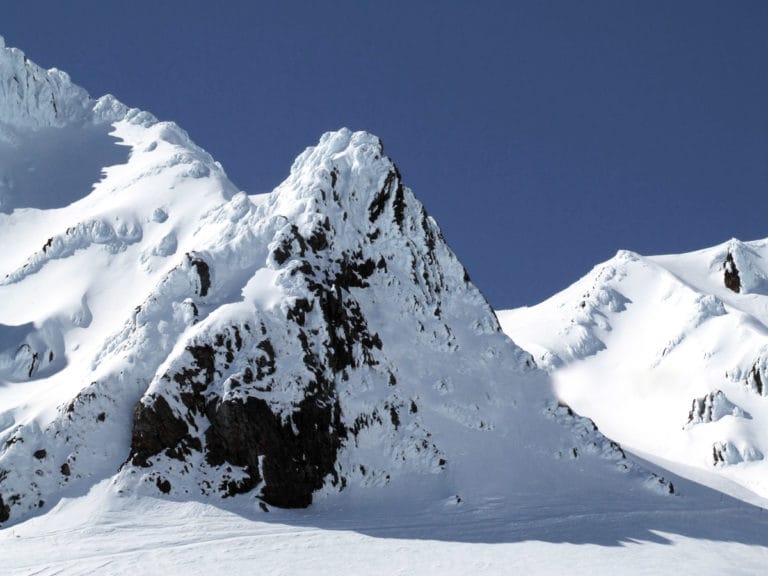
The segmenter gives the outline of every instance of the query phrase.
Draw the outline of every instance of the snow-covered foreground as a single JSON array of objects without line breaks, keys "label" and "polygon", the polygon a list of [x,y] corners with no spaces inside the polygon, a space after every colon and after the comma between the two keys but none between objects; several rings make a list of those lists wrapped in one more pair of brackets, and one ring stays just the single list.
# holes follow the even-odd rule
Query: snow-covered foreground
[{"label": "snow-covered foreground", "polygon": [[686,496],[662,501],[651,498],[646,505],[627,510],[620,501],[605,501],[598,487],[580,501],[564,501],[557,496],[485,501],[475,506],[449,506],[404,498],[378,501],[372,494],[320,501],[312,510],[237,513],[199,502],[174,502],[159,498],[113,495],[106,482],[96,486],[86,497],[62,501],[54,511],[0,532],[3,575],[80,574],[266,574],[317,575],[364,574],[672,574],[761,574],[768,560],[768,511],[685,483]]}]

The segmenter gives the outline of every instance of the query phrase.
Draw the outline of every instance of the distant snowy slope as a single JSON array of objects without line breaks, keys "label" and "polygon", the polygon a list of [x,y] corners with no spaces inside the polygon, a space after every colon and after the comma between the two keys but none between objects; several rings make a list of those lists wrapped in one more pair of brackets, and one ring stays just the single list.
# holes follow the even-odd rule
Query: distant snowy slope
[{"label": "distant snowy slope", "polygon": [[562,292],[537,306],[498,313],[506,333],[534,354],[539,365],[552,372],[558,396],[581,413],[594,419],[604,432],[627,448],[644,454],[660,463],[684,464],[706,472],[702,478],[713,486],[721,475],[762,496],[768,496],[768,437],[765,432],[768,424],[768,241],[746,242],[732,240],[718,246],[689,254],[647,257],[623,251]]}]

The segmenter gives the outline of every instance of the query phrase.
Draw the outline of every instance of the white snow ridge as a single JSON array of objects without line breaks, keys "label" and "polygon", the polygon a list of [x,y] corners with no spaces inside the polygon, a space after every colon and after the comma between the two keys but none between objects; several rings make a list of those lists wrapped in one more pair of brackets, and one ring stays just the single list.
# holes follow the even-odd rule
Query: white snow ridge
[{"label": "white snow ridge", "polygon": [[296,158],[288,178],[270,194],[248,195],[229,182],[223,168],[178,127],[106,97],[94,101],[61,71],[41,69],[0,39],[0,292],[0,566],[10,574],[252,573],[333,574],[569,572],[614,573],[616,562],[632,572],[754,573],[767,560],[768,538],[763,517],[766,406],[765,243],[732,243],[693,255],[647,258],[625,252],[540,307],[501,314],[507,332],[536,356],[512,342],[375,135],[343,129],[326,135]]}]

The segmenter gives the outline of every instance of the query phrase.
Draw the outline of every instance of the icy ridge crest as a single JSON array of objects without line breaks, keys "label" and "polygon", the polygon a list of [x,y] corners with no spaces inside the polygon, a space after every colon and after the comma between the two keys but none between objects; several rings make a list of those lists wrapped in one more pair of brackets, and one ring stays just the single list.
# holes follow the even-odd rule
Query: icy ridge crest
[{"label": "icy ridge crest", "polygon": [[[93,100],[84,89],[73,83],[66,72],[53,68],[47,70],[34,63],[19,49],[6,47],[4,40],[0,36],[0,119],[0,137],[5,140],[12,140],[14,130],[64,126],[68,124],[90,122],[94,124],[110,123],[125,118],[130,109],[109,94]],[[141,120],[145,122],[155,119],[143,112]]]}]

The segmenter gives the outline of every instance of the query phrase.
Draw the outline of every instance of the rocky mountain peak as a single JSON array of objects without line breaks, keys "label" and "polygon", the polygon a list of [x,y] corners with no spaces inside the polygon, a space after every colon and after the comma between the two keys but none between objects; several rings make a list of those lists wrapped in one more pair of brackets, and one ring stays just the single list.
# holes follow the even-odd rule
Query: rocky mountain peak
[{"label": "rocky mountain peak", "polygon": [[312,215],[321,212],[341,226],[348,222],[366,227],[378,219],[386,204],[387,198],[398,202],[398,218],[402,219],[403,189],[399,173],[391,160],[384,155],[383,145],[379,138],[366,132],[352,132],[346,128],[324,134],[317,145],[306,149],[294,162],[289,177],[271,194],[270,203],[273,211],[289,218],[303,211],[305,217],[299,217],[298,225],[302,228],[311,224]]},{"label": "rocky mountain peak", "polygon": [[[331,495],[349,488],[381,487],[405,477],[437,476],[446,491],[476,477],[481,452],[496,450],[493,460],[503,478],[510,449],[525,451],[525,458],[541,458],[533,438],[521,443],[518,437],[544,427],[548,454],[573,453],[573,437],[563,428],[583,425],[569,414],[552,422],[550,383],[528,354],[502,333],[495,314],[446,243],[440,229],[406,185],[376,136],[344,129],[326,134],[297,158],[287,179],[270,194],[251,196],[236,190],[219,165],[175,126],[105,98],[92,101],[63,74],[34,67],[18,51],[4,51],[3,104],[13,118],[28,119],[26,137],[0,147],[0,238],[12,239],[16,250],[0,264],[0,396],[0,523],[51,506],[66,491],[83,490],[106,478],[117,492],[168,494],[175,498],[239,499],[254,506],[305,507],[320,494]],[[71,148],[87,160],[62,196],[60,175],[72,175]],[[615,456],[617,451],[592,427],[579,437]],[[45,179],[25,180],[20,175],[42,173]],[[14,89],[14,73],[25,89]],[[636,469],[621,462],[621,473]],[[38,170],[27,170],[30,157]]]}]

